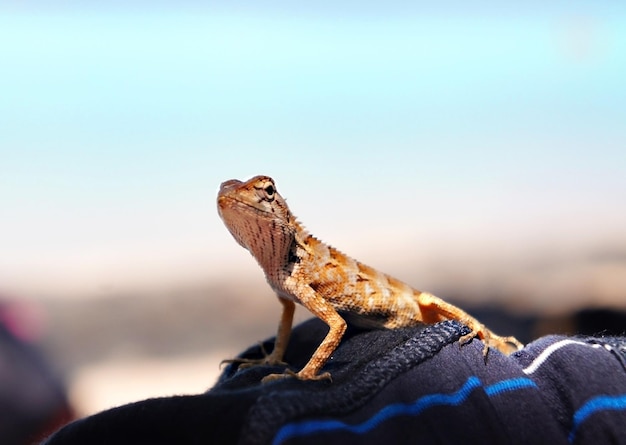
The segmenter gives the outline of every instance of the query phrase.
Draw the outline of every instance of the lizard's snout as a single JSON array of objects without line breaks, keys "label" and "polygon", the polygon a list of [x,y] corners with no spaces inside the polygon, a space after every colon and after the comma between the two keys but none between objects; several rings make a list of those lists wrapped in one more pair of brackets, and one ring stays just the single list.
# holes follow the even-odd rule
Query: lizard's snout
[{"label": "lizard's snout", "polygon": [[241,184],[242,184],[242,181],[234,179],[233,179],[222,182],[220,186],[220,195],[236,187]]}]

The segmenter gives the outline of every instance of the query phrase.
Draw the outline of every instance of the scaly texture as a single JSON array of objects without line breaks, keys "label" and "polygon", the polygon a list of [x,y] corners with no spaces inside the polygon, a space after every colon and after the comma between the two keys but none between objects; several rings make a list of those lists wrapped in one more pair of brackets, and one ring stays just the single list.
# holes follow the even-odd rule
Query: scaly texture
[{"label": "scaly texture", "polygon": [[[422,323],[433,323],[447,319],[458,320],[473,331],[460,339],[462,344],[477,336],[483,341],[485,358],[490,346],[507,354],[523,346],[515,337],[499,337],[464,311],[428,293],[416,290],[401,281],[354,260],[310,235],[291,213],[285,201],[278,192],[272,177],[256,176],[247,181],[231,180],[222,183],[218,195],[218,213],[236,241],[254,256],[264,271],[268,282],[282,303],[283,310],[273,351],[265,359],[248,363],[281,364],[290,335],[296,302],[306,307],[309,311],[329,325],[329,332],[303,369],[296,373],[288,370],[283,374],[271,374],[264,381],[292,376],[302,380],[316,380],[330,377],[329,373],[319,373],[322,368],[339,344],[346,328],[346,319],[357,325],[374,328],[397,328]],[[247,360],[237,359],[231,361],[242,362]]]}]

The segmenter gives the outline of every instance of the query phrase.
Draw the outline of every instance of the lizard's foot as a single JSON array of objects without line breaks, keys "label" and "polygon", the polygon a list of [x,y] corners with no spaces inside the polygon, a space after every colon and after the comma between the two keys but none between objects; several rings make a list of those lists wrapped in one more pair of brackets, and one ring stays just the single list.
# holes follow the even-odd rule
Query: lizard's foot
[{"label": "lizard's foot", "polygon": [[225,364],[239,364],[238,368],[243,369],[252,367],[257,366],[267,365],[272,366],[279,365],[286,366],[287,363],[278,358],[275,357],[273,353],[269,355],[262,343],[259,343],[259,347],[264,357],[257,359],[241,358],[225,359],[220,362],[220,367]]},{"label": "lizard's foot", "polygon": [[264,377],[260,382],[265,383],[291,378],[295,378],[299,380],[305,381],[309,380],[312,381],[323,380],[327,380],[332,381],[331,374],[328,372],[321,373],[316,375],[305,375],[301,371],[297,373],[287,368],[283,374],[270,374]]},{"label": "lizard's foot", "polygon": [[[477,337],[481,338],[478,331],[473,331],[468,334],[462,336],[459,340],[459,344],[462,346],[470,342],[473,338]],[[483,349],[483,355],[486,359],[488,352],[489,346],[489,342],[483,337],[484,346]]]},{"label": "lizard's foot", "polygon": [[483,355],[486,359],[489,348],[492,347],[507,355],[523,348],[525,346],[513,336],[503,337],[497,335],[485,328],[484,330],[476,330],[459,338],[459,344],[464,345],[476,337],[480,338],[484,342]]},{"label": "lizard's foot", "polygon": [[[497,340],[502,346],[506,351],[501,348],[497,348],[503,352],[509,354],[516,351],[524,348],[524,345],[518,340],[512,336],[505,337],[495,336]],[[494,337],[494,335],[491,336]]]},{"label": "lizard's foot", "polygon": [[243,369],[250,368],[255,366],[270,365],[268,366],[282,365],[286,367],[287,363],[279,360],[274,360],[269,356],[258,359],[239,358],[225,359],[220,362],[220,366],[227,364],[239,364],[238,368]]}]

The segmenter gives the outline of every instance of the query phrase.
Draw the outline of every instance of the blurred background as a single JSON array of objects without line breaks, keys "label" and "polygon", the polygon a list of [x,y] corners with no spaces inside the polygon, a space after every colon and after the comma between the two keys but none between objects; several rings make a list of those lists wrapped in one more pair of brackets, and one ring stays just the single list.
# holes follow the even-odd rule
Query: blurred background
[{"label": "blurred background", "polygon": [[[274,333],[280,309],[253,258],[235,243],[217,216],[215,200],[220,181],[262,174],[271,175],[294,213],[315,235],[362,261],[481,315],[501,333],[518,335],[525,341],[549,332],[582,332],[580,315],[592,315],[595,331],[625,331],[626,293],[626,5],[610,1],[530,1],[515,6],[492,1],[397,2],[313,2],[258,1],[251,5],[228,2],[67,2],[62,1],[0,2],[0,297],[4,302],[2,321],[17,339],[34,348],[67,396],[66,404],[79,416],[148,397],[205,391],[219,374],[219,361]],[[310,316],[299,309],[298,321]]]}]

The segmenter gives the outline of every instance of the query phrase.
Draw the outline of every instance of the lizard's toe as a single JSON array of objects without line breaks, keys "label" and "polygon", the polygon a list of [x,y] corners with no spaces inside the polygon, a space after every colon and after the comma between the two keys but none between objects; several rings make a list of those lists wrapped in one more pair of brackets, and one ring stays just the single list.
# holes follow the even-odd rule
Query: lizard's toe
[{"label": "lizard's toe", "polygon": [[461,336],[459,340],[460,345],[462,346],[466,344],[471,341],[474,337],[478,336],[478,332],[473,331],[468,334]]},{"label": "lizard's toe", "polygon": [[220,366],[227,364],[237,364],[239,369],[244,369],[256,366],[287,366],[287,363],[281,360],[274,359],[271,355],[265,357],[257,359],[241,358],[225,359],[220,362]]},{"label": "lizard's toe", "polygon": [[265,376],[261,381],[263,384],[280,380],[288,379],[289,378],[297,378],[297,373],[294,372],[288,369],[286,369],[284,373],[280,374],[275,373]]},{"label": "lizard's toe", "polygon": [[280,374],[270,374],[264,377],[260,382],[265,383],[291,378],[303,381],[312,381],[327,380],[332,381],[331,373],[326,372],[315,375],[303,374],[302,371],[297,373],[287,368],[284,373]]}]

